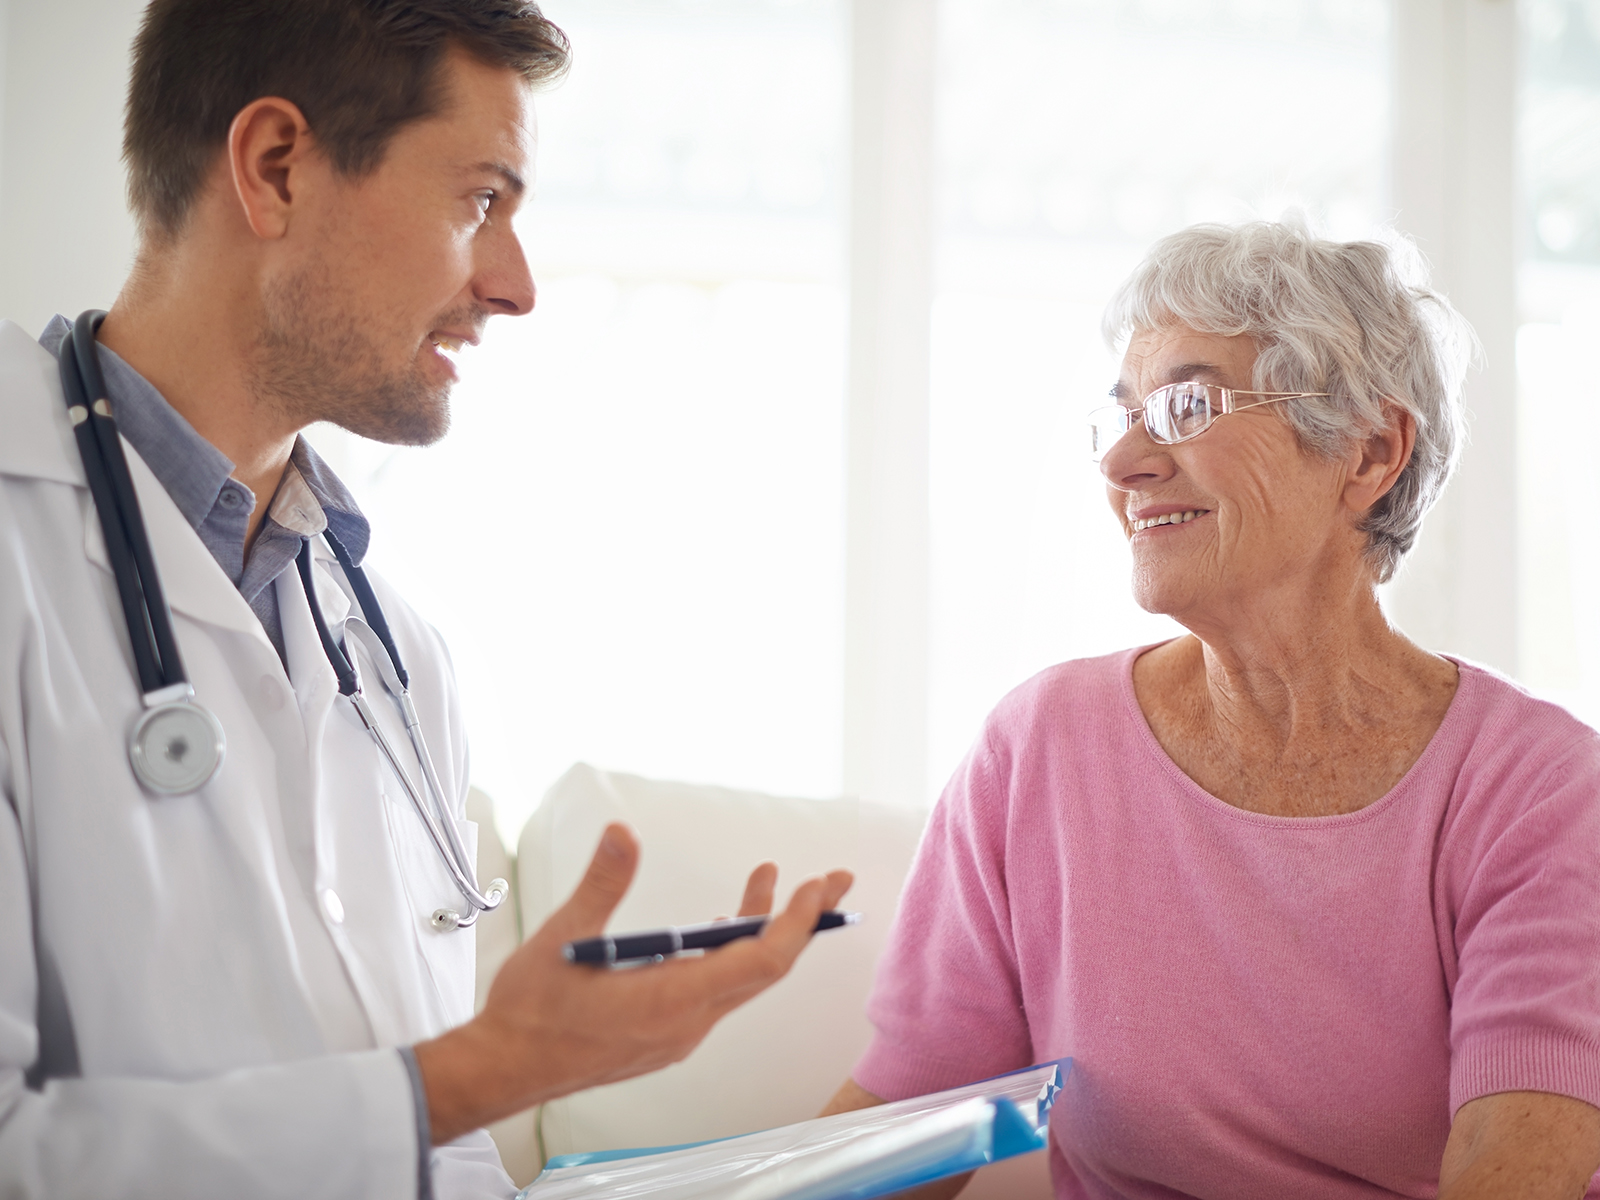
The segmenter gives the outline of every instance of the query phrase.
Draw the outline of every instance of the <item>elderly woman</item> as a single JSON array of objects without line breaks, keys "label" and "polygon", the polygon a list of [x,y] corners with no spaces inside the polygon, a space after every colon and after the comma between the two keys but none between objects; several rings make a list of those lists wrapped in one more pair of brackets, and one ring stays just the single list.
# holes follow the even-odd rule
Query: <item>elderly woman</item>
[{"label": "elderly woman", "polygon": [[[868,1010],[878,1033],[829,1111],[912,1096],[1070,1054],[1076,1063],[1052,1116],[1050,1162],[1057,1197],[1581,1196],[1600,1163],[1600,750],[1596,732],[1484,668],[1424,651],[1388,624],[1377,600],[1451,471],[1461,436],[1460,388],[1472,337],[1458,316],[1423,284],[1408,247],[1319,241],[1297,227],[1194,227],[1160,242],[1110,306],[1107,334],[1127,343],[1113,409],[1093,418],[1109,502],[1131,545],[1135,599],[1190,631],[1172,642],[1050,668],[1003,699],[939,802],[918,855]],[[918,1193],[954,1196],[960,1181]]]}]

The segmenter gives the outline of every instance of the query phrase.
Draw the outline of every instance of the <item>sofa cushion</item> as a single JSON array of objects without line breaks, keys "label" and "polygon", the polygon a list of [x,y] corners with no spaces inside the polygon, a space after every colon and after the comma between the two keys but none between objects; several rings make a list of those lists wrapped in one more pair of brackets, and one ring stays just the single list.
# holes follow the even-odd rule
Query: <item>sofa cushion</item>
[{"label": "sofa cushion", "polygon": [[532,933],[577,883],[607,821],[622,819],[638,829],[643,846],[639,875],[609,926],[615,931],[697,922],[736,912],[748,871],[765,859],[779,863],[779,904],[803,877],[837,866],[854,870],[858,880],[842,907],[864,913],[862,925],[819,935],[787,978],[723,1020],[687,1060],[651,1075],[596,1089],[544,1105],[541,1126],[545,1155],[705,1140],[814,1117],[845,1078],[871,1035],[863,1005],[926,814],[847,799],[795,799],[709,786],[654,781],[577,764],[552,787],[522,832],[517,859],[523,930]]}]

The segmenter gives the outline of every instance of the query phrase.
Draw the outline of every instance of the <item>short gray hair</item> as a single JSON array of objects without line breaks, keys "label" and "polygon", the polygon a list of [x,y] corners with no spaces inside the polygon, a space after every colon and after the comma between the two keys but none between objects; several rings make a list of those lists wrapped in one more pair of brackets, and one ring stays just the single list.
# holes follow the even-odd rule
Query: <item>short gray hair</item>
[{"label": "short gray hair", "polygon": [[1416,424],[1416,446],[1398,481],[1363,520],[1368,555],[1380,582],[1387,581],[1414,543],[1424,517],[1453,472],[1465,433],[1461,391],[1478,343],[1469,325],[1443,296],[1429,289],[1426,263],[1410,240],[1337,242],[1315,238],[1302,224],[1258,221],[1237,226],[1197,225],[1160,240],[1107,307],[1102,330],[1113,348],[1134,333],[1179,323],[1203,333],[1250,336],[1257,348],[1253,387],[1259,390],[1325,392],[1329,397],[1287,401],[1281,407],[1303,446],[1315,453],[1336,456],[1384,425],[1385,401],[1411,412]]}]

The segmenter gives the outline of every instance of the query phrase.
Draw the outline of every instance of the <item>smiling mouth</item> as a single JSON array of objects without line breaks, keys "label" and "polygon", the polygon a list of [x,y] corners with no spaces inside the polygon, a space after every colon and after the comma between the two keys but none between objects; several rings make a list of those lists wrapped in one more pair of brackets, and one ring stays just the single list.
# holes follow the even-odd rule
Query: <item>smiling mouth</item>
[{"label": "smiling mouth", "polygon": [[1211,510],[1200,509],[1166,514],[1155,517],[1135,520],[1131,522],[1132,531],[1136,533],[1143,530],[1163,525],[1173,525],[1186,523],[1206,514]]}]

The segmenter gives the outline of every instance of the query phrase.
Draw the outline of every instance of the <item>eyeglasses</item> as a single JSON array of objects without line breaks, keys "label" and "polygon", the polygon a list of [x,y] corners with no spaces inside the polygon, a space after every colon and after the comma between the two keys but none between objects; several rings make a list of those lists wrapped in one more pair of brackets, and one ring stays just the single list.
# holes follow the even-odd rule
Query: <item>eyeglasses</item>
[{"label": "eyeglasses", "polygon": [[[1326,396],[1326,393],[1280,393],[1241,391],[1192,381],[1166,385],[1150,393],[1138,409],[1118,404],[1095,409],[1089,414],[1093,461],[1099,462],[1115,443],[1141,418],[1151,439],[1158,444],[1173,444],[1195,438],[1209,429],[1218,416],[1285,400]],[[1250,403],[1238,404],[1235,399],[1241,396],[1264,397]]]}]

